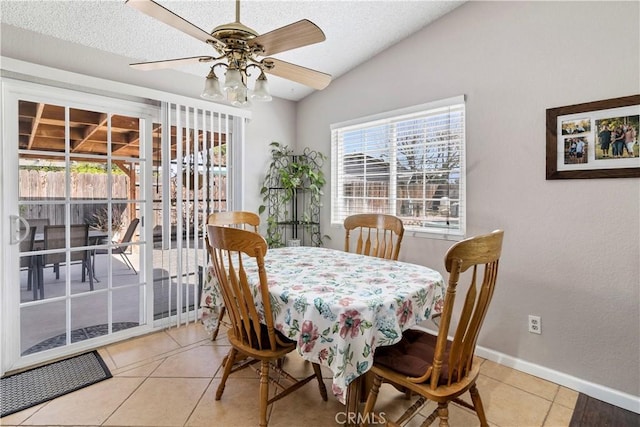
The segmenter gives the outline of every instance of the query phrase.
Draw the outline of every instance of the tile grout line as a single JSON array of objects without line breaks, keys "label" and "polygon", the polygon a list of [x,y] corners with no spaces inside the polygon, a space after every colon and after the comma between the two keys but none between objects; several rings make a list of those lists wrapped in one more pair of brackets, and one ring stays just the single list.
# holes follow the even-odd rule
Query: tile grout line
[{"label": "tile grout line", "polygon": [[204,398],[209,387],[211,387],[213,382],[215,378],[215,376],[210,379],[210,380],[208,384],[204,389],[201,395],[198,399],[182,425],[183,426],[187,426],[191,418],[195,412],[198,407],[200,403]]},{"label": "tile grout line", "polygon": [[143,378],[145,379],[139,383],[138,386],[133,389],[121,403],[117,405],[114,409],[100,424],[100,426],[104,426],[107,421],[133,396],[133,394],[141,388],[143,384],[147,381],[149,377],[148,376]]},{"label": "tile grout line", "polygon": [[552,400],[548,410],[543,420],[542,425],[544,427],[553,407],[555,400],[556,399],[558,395],[560,390],[560,386],[558,384],[558,386]]},{"label": "tile grout line", "polygon": [[542,421],[542,427],[544,427],[548,418],[549,418],[549,415],[553,406],[553,401],[551,401],[551,403],[548,408],[546,412],[545,416]]},{"label": "tile grout line", "polygon": [[[110,418],[114,416],[117,411],[148,381],[151,376],[164,362],[168,358],[197,347],[201,346],[204,340],[200,340],[190,344],[183,346],[169,334],[164,329],[162,332],[169,336],[173,342],[177,344],[179,348],[157,355],[151,357],[144,360],[127,365],[118,368],[118,374],[141,367],[154,362],[159,361],[161,362],[147,374],[137,387],[134,388],[129,394],[103,421],[100,425],[103,426],[107,423]],[[196,404],[182,425],[186,424],[197,406],[197,402]],[[208,387],[203,390],[203,396],[206,391]],[[202,399],[202,395],[198,401],[198,403]],[[114,361],[114,365],[118,365]],[[210,383],[213,381],[212,377]]]},{"label": "tile grout line", "polygon": [[[506,382],[488,375],[481,372],[480,375],[482,375],[497,382],[524,392],[532,396],[537,397],[546,401],[553,403],[557,396],[560,385],[550,382],[546,380],[542,380],[554,385],[558,388],[555,393],[553,399],[549,400],[549,399],[545,397],[530,391],[522,388],[516,385],[510,384]],[[567,407],[569,409],[573,409],[568,407]],[[565,405],[560,405],[563,406]]]},{"label": "tile grout line", "polygon": [[[99,349],[98,350],[98,354],[100,354],[100,349],[103,349],[107,356],[108,356],[112,366],[116,369],[117,369],[117,365],[111,354],[108,350],[108,346],[105,346]],[[112,374],[113,376],[113,371]]]},{"label": "tile grout line", "polygon": [[204,340],[187,345],[183,347],[182,346],[176,349],[170,350],[166,352],[143,359],[137,361],[117,368],[116,370],[118,374],[125,372],[128,370],[143,366],[149,363],[169,357],[174,356],[181,353],[203,345],[201,344]]}]

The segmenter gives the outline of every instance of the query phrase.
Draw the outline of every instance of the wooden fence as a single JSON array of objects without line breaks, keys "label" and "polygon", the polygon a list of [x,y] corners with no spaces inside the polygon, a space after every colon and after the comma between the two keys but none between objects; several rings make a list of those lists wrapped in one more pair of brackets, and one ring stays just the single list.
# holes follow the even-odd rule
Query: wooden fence
[{"label": "wooden fence", "polygon": [[[20,215],[28,219],[35,218],[48,218],[51,224],[65,224],[65,171],[19,170],[19,183]],[[97,217],[106,216],[108,187],[107,174],[75,173],[70,174],[71,223],[88,223],[96,226]],[[206,188],[199,188],[195,195],[193,190],[183,192],[183,203],[184,225],[192,224],[194,220],[194,198],[197,196],[200,201],[200,208],[205,207],[205,212],[226,210],[226,176],[215,176],[213,184],[207,192]],[[129,196],[129,177],[125,175],[113,174],[112,179],[111,194],[113,211],[112,215],[120,216],[124,227],[128,224],[131,218],[140,216],[137,204],[125,203],[129,200],[137,198],[137,193],[133,197]],[[162,203],[162,179],[157,179],[152,186],[150,194],[153,199],[153,220],[154,228],[161,227],[163,214]],[[177,199],[175,179],[171,179],[171,196],[170,222],[175,225],[178,220],[175,207]],[[201,210],[198,214],[200,225],[207,219]],[[129,209],[136,209],[132,213]]]},{"label": "wooden fence", "polygon": [[[455,185],[450,188],[446,185],[440,184],[431,184],[414,183],[401,185],[397,187],[396,199],[398,204],[396,208],[396,214],[411,217],[425,217],[428,211],[435,211],[439,209],[441,198],[446,196],[450,199],[457,199],[459,191]],[[389,204],[389,184],[385,182],[373,182],[365,183],[358,181],[345,183],[343,188],[347,212],[371,212],[390,213]]]},{"label": "wooden fence", "polygon": [[[19,199],[21,203],[20,214],[26,218],[48,218],[51,224],[64,224],[65,213],[66,179],[65,172],[53,171],[19,170]],[[71,223],[92,223],[95,219],[94,215],[98,215],[107,208],[106,200],[107,196],[107,175],[96,174],[70,173]],[[129,179],[126,175],[113,175],[112,199],[117,201],[113,207],[123,214],[127,214],[127,204],[120,202],[128,199]],[[46,203],[24,204],[29,201]]]}]

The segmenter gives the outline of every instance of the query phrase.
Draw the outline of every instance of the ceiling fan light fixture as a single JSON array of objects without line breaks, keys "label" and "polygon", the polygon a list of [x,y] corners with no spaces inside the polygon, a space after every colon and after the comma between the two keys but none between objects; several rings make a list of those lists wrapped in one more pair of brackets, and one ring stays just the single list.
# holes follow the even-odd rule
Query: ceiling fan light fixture
[{"label": "ceiling fan light fixture", "polygon": [[217,77],[213,71],[213,66],[211,70],[205,80],[204,90],[201,95],[202,98],[210,100],[224,100],[225,98],[220,87],[220,83]]},{"label": "ceiling fan light fixture", "polygon": [[242,76],[240,71],[236,68],[228,68],[225,74],[225,78],[224,89],[227,90],[233,89],[234,90],[244,86],[244,84],[242,81]]},{"label": "ceiling fan light fixture", "polygon": [[232,106],[239,107],[245,107],[249,106],[249,101],[247,95],[247,87],[243,85],[238,88],[230,90],[228,92],[228,97],[230,102]]},{"label": "ceiling fan light fixture", "polygon": [[258,78],[255,84],[253,93],[251,95],[251,99],[257,101],[264,102],[268,102],[272,100],[272,96],[270,94],[268,88],[268,81],[263,71]]},{"label": "ceiling fan light fixture", "polygon": [[[217,52],[214,56],[197,56],[129,64],[133,68],[143,70],[153,70],[171,67],[177,64],[198,63],[225,60],[214,65],[212,69],[217,66],[227,67],[223,86],[213,73],[205,82],[205,87],[201,96],[206,99],[221,100],[225,98],[230,102],[236,101],[247,105],[247,82],[250,75],[247,71],[250,67],[260,68],[261,76],[256,83],[254,92],[249,96],[257,101],[268,101],[272,99],[263,72],[320,90],[324,89],[331,81],[331,75],[272,58],[272,55],[324,41],[326,37],[319,27],[306,18],[263,34],[258,33],[240,22],[240,0],[236,0],[236,22],[216,26],[211,33],[203,30],[153,0],[127,0],[126,4],[141,12],[209,45]],[[232,92],[241,87],[244,95],[238,96]]]}]

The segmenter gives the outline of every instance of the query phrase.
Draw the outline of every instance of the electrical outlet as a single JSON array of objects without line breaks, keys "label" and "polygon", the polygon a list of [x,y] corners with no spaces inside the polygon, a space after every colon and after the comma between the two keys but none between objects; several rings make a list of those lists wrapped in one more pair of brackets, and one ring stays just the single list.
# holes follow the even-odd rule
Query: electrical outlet
[{"label": "electrical outlet", "polygon": [[530,333],[541,334],[541,320],[540,316],[529,315],[528,318],[528,329]]}]

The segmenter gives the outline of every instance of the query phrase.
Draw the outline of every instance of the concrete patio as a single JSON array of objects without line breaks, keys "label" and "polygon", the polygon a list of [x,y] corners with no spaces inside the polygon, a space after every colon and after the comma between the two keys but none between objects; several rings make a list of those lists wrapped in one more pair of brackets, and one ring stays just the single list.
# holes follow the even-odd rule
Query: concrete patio
[{"label": "concrete patio", "polygon": [[[58,279],[51,265],[43,269],[44,294],[45,300],[38,299],[34,304],[33,291],[28,289],[28,273],[26,269],[20,272],[21,332],[21,353],[25,355],[66,344],[66,301],[65,297],[66,277],[70,273],[71,335],[71,343],[108,334],[108,285],[111,280],[113,312],[112,318],[113,332],[137,326],[145,321],[140,312],[141,295],[139,284],[145,280],[143,273],[137,273],[128,267],[119,255],[111,255],[111,277],[109,278],[109,254],[97,255],[94,264],[95,273],[94,290],[90,291],[88,276],[85,282],[81,281],[82,267],[80,263],[71,264],[69,269],[63,264],[60,268],[60,275]],[[174,272],[177,261],[176,250],[164,251],[154,247],[154,259],[153,278],[145,281],[154,285],[154,319],[175,315],[177,280]],[[188,285],[183,287],[182,298],[182,306],[198,306],[198,274],[193,273],[183,276],[182,283]],[[197,266],[184,255],[183,260],[183,268],[188,271],[198,271]],[[135,267],[139,266],[138,254],[135,250],[127,255]]]}]

